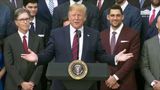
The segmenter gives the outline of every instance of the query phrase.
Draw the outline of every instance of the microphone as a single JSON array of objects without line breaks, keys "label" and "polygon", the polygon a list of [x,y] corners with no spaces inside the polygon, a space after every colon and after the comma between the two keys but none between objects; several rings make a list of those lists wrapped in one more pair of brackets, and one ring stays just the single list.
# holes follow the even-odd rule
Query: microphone
[{"label": "microphone", "polygon": [[81,36],[81,31],[80,30],[76,30],[76,32],[78,36],[79,39]]}]

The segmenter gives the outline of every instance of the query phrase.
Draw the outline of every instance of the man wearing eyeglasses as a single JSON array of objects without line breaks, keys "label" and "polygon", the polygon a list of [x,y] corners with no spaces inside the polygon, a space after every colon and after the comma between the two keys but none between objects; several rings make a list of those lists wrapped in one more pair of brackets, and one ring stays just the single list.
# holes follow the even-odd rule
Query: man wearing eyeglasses
[{"label": "man wearing eyeglasses", "polygon": [[41,74],[42,76],[43,67],[42,65],[38,66],[36,66],[36,63],[32,63],[25,60],[21,58],[21,53],[28,53],[28,48],[33,48],[31,49],[38,53],[42,48],[43,50],[43,41],[41,38],[34,34],[29,32],[30,20],[30,14],[26,9],[20,8],[15,11],[15,16],[14,14],[15,22],[16,26],[17,24],[18,30],[18,31],[5,39],[4,46],[4,54],[5,64],[7,72],[5,84],[5,90],[41,90],[40,82]]}]

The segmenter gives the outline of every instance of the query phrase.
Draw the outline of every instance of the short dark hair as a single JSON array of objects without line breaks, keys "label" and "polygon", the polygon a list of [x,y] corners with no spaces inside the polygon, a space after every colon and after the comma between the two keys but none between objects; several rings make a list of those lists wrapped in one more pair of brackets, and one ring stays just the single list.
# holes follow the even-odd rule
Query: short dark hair
[{"label": "short dark hair", "polygon": [[111,10],[115,9],[114,10],[116,9],[120,11],[123,16],[123,13],[122,8],[118,5],[117,4],[113,5],[110,9],[109,7],[108,14],[110,14]]},{"label": "short dark hair", "polygon": [[18,16],[24,13],[27,13],[29,15],[29,19],[31,16],[28,10],[27,10],[23,8],[19,8],[15,11],[14,16],[14,20],[17,20]]},{"label": "short dark hair", "polygon": [[38,0],[23,0],[23,5],[25,8],[27,4],[30,3],[38,3]]}]

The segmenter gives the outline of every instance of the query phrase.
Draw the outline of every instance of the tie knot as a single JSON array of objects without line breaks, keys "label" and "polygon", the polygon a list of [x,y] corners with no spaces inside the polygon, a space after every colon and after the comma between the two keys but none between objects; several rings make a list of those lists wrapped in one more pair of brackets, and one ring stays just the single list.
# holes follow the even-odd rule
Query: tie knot
[{"label": "tie knot", "polygon": [[23,38],[26,38],[26,35],[24,35]]},{"label": "tie knot", "polygon": [[114,35],[118,33],[113,31],[112,34]]},{"label": "tie knot", "polygon": [[154,8],[152,12],[155,13],[156,10]]},{"label": "tie knot", "polygon": [[34,23],[32,22],[30,22],[30,25],[34,25]]}]

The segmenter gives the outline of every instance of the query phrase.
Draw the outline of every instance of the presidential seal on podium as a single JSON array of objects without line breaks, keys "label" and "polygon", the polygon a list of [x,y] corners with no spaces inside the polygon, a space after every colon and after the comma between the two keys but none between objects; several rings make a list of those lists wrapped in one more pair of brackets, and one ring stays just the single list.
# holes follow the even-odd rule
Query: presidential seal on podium
[{"label": "presidential seal on podium", "polygon": [[87,74],[88,72],[88,68],[86,63],[81,60],[74,60],[69,64],[68,68],[68,72],[71,77],[72,78],[76,80],[80,80],[84,78]]}]

